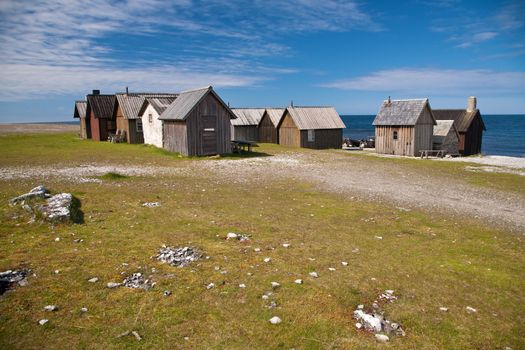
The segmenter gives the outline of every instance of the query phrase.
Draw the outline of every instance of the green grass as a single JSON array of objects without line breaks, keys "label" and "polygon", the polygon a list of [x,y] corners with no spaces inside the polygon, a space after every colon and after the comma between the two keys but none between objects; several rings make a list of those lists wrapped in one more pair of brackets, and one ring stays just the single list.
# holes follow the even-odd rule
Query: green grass
[{"label": "green grass", "polygon": [[[400,349],[465,349],[524,348],[525,300],[525,249],[522,236],[488,228],[478,221],[425,214],[418,211],[405,212],[380,203],[345,201],[338,196],[320,192],[308,184],[295,181],[277,181],[259,186],[218,182],[212,174],[201,173],[188,176],[132,177],[126,180],[76,184],[59,180],[49,180],[51,190],[72,193],[81,200],[85,223],[53,226],[41,222],[30,224],[23,212],[7,205],[8,199],[37,185],[30,179],[0,181],[0,270],[29,266],[38,277],[29,277],[29,285],[0,296],[0,348],[19,349],[54,348],[132,348],[325,349],[330,348],[353,349],[395,348]],[[27,144],[43,144],[43,138],[63,146],[46,149],[47,164],[60,163],[80,161],[114,162],[123,156],[123,163],[152,164],[180,162],[180,158],[162,154],[143,146],[101,144],[77,141],[70,135],[10,138],[10,150],[0,166],[38,162],[26,148]],[[385,306],[386,315],[403,326],[408,335],[384,345],[377,344],[371,335],[356,331],[351,313],[359,303],[370,304],[384,289],[394,289],[400,300]],[[191,245],[199,247],[210,257],[185,268],[169,267],[151,258],[162,244],[177,246]],[[123,280],[121,272],[130,273],[145,270],[157,284],[151,291],[105,288],[106,282]],[[270,281],[278,281],[283,286],[274,293],[279,308],[269,310],[260,295],[271,288]],[[228,232],[249,233],[253,239],[248,244],[223,240]],[[132,336],[117,338],[118,333],[136,329],[144,339],[139,343]],[[291,151],[263,144],[259,151],[270,154]],[[159,201],[162,207],[143,208],[141,202]],[[55,313],[44,312],[43,306],[57,304],[60,309]],[[275,314],[284,322],[274,327],[267,320]],[[466,305],[478,309],[478,314],[466,314]],[[317,279],[308,278],[308,273],[315,270],[321,276]],[[46,326],[38,326],[37,321],[43,318],[51,320]],[[211,281],[218,286],[210,291],[204,287]],[[98,276],[101,282],[93,284],[86,280]],[[295,278],[303,278],[304,285],[293,284]],[[174,293],[169,298],[162,295],[167,288]],[[448,313],[439,312],[439,306],[449,307]],[[87,307],[90,311],[81,315],[80,307]],[[263,263],[264,257],[272,257],[272,263]],[[222,274],[215,270],[216,265],[228,273]],[[264,249],[261,253],[253,252],[255,246]],[[291,243],[290,249],[281,247],[284,242]],[[246,283],[247,289],[239,289],[239,283]],[[341,266],[341,261],[349,261],[349,267]],[[77,238],[85,239],[83,243],[74,243]],[[101,152],[89,157],[89,151]]]},{"label": "green grass", "polygon": [[128,176],[113,172],[109,172],[97,177],[98,178],[104,180],[123,180],[131,178]]}]

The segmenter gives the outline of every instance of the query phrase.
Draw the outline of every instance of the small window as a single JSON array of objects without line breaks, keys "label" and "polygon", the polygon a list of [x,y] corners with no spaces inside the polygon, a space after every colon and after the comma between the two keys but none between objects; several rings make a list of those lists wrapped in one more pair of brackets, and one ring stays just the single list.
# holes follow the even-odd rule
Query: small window
[{"label": "small window", "polygon": [[204,128],[204,131],[207,132],[214,132],[215,130],[215,128]]},{"label": "small window", "polygon": [[393,133],[393,139],[396,140],[398,139],[398,133],[399,132],[395,131]]},{"label": "small window", "polygon": [[143,131],[143,125],[142,120],[138,119],[137,120],[136,127],[136,131],[140,133],[144,132]]},{"label": "small window", "polygon": [[153,122],[153,118],[152,113],[149,113],[148,116],[148,122],[151,124]]},{"label": "small window", "polygon": [[308,142],[315,142],[315,131],[313,130],[308,130]]}]

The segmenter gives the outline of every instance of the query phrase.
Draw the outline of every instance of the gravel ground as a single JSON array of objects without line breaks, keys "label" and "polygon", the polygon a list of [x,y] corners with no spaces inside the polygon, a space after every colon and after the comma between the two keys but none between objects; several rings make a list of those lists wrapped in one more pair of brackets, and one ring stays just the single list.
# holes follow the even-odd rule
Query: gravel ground
[{"label": "gravel ground", "polygon": [[112,166],[92,164],[74,167],[8,167],[0,168],[0,179],[35,178],[43,179],[57,177],[74,182],[99,182],[100,180],[92,177],[111,172],[116,172],[125,175],[154,176],[158,175],[211,176],[216,180],[243,185],[253,183],[271,182],[277,179],[294,179],[313,183],[318,189],[338,194],[350,199],[354,198],[392,203],[401,210],[420,209],[432,212],[438,211],[450,214],[476,218],[489,225],[525,232],[525,198],[516,194],[473,186],[460,179],[453,181],[419,171],[411,171],[389,164],[382,165],[377,162],[371,170],[369,161],[364,157],[349,158],[343,154],[319,151],[310,153],[287,153],[266,157],[249,158],[236,160],[202,160],[182,162],[179,167],[125,166],[116,165]]},{"label": "gravel ground", "polygon": [[64,132],[79,131],[79,125],[69,124],[29,124],[18,124],[14,123],[12,124],[0,124],[0,134],[10,134],[14,133],[18,134],[29,133],[31,134],[36,133],[49,133]]}]

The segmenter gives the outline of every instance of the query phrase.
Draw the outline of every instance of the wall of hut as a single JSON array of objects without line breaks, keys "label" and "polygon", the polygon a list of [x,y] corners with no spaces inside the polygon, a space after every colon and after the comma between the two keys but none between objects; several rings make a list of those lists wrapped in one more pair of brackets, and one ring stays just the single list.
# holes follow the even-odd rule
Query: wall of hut
[{"label": "wall of hut", "polygon": [[442,150],[446,151],[446,154],[455,155],[459,155],[459,139],[458,135],[452,127],[446,136],[433,136],[433,150]]},{"label": "wall of hut", "polygon": [[258,131],[257,126],[251,125],[250,126],[242,125],[236,126],[232,125],[232,140],[254,141],[258,141]]},{"label": "wall of hut", "polygon": [[[301,130],[301,147],[305,148],[318,149],[327,149],[334,148],[338,149],[342,147],[343,133],[343,129],[316,129],[311,131],[307,130]],[[308,133],[313,133],[313,142],[310,138],[310,141]]]},{"label": "wall of hut", "polygon": [[466,133],[460,133],[460,147],[459,152],[464,156],[468,156],[477,154],[481,153],[482,139],[483,129],[483,125],[478,114],[473,120],[468,129]]},{"label": "wall of hut", "polygon": [[124,118],[121,107],[119,104],[116,113],[116,129],[125,131],[126,135],[126,140],[129,144],[129,125],[128,120]]},{"label": "wall of hut", "polygon": [[301,133],[295,124],[295,123],[287,111],[279,127],[279,144],[284,146],[297,147],[301,147]]},{"label": "wall of hut", "polygon": [[80,121],[80,137],[83,139],[90,139],[91,137],[90,118],[82,118],[81,116]]},{"label": "wall of hut", "polygon": [[270,118],[266,112],[262,118],[258,127],[258,141],[264,143],[272,143],[279,144],[279,131],[273,124]]},{"label": "wall of hut", "polygon": [[155,109],[154,109],[150,103],[148,105],[142,116],[143,134],[145,144],[149,144],[161,148],[163,147],[163,124],[162,120],[159,120],[159,115]]}]

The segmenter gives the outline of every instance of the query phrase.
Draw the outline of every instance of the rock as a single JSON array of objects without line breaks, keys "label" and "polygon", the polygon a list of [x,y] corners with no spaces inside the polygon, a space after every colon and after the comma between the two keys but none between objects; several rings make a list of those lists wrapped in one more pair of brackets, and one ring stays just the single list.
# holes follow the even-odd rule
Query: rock
[{"label": "rock", "polygon": [[336,269],[332,267],[328,268],[329,271],[336,271]]},{"label": "rock", "polygon": [[271,262],[272,259],[268,257],[264,259],[265,264],[266,263]]},{"label": "rock", "polygon": [[279,317],[275,316],[273,317],[268,321],[272,324],[277,325],[275,324],[280,324],[282,321]]},{"label": "rock", "polygon": [[59,270],[55,270],[54,272],[55,274],[59,274],[61,272]]},{"label": "rock", "polygon": [[296,279],[294,282],[294,283],[299,284],[303,284],[303,280],[301,279]]},{"label": "rock", "polygon": [[32,189],[32,190],[25,194],[16,197],[11,199],[9,202],[12,204],[16,204],[20,202],[24,201],[28,199],[38,198],[42,198],[43,199],[49,197],[49,190],[47,190],[44,186],[40,185]]},{"label": "rock", "polygon": [[261,248],[254,248],[254,252],[261,252]]},{"label": "rock", "polygon": [[165,290],[163,293],[164,296],[168,296],[172,295],[172,292],[169,290]]},{"label": "rock", "polygon": [[48,305],[44,307],[44,310],[47,311],[58,311],[58,307],[55,305]]},{"label": "rock", "polygon": [[89,310],[85,307],[82,307],[81,310],[82,313],[84,313],[88,311]]},{"label": "rock", "polygon": [[477,311],[478,310],[472,307],[468,306],[467,305],[466,310],[468,313],[476,313]]},{"label": "rock", "polygon": [[215,287],[215,284],[213,283],[211,283],[207,285],[206,288],[206,289],[210,290],[208,289],[211,289]]},{"label": "rock", "polygon": [[153,284],[149,279],[145,279],[142,273],[138,272],[137,272],[135,273],[134,273],[130,276],[126,277],[123,282],[123,285],[129,288],[140,288],[146,290],[148,290],[154,286],[154,282]]},{"label": "rock", "polygon": [[93,283],[99,282],[97,281],[100,280],[96,277],[94,277],[90,279],[89,278],[88,282]]},{"label": "rock", "polygon": [[150,208],[159,207],[162,205],[158,202],[146,202],[142,204],[142,207],[148,207]]},{"label": "rock", "polygon": [[394,302],[398,298],[392,294],[394,294],[394,290],[385,290],[385,292],[380,295],[379,298],[379,299],[384,300],[386,300],[390,302]]},{"label": "rock", "polygon": [[120,287],[123,284],[114,282],[110,282],[108,283],[107,284],[107,288],[113,289],[114,288]]},{"label": "rock", "polygon": [[341,264],[343,266],[347,266],[350,264],[348,262],[344,261],[342,261]]},{"label": "rock", "polygon": [[377,332],[381,332],[382,328],[381,319],[372,314],[368,314],[362,310],[355,310],[354,313],[354,318],[358,320],[364,327],[366,329],[370,331]]},{"label": "rock", "polygon": [[73,204],[73,198],[72,194],[68,193],[61,193],[51,197],[47,199],[45,204],[36,207],[48,221],[57,222],[63,222],[73,220],[72,214]]},{"label": "rock", "polygon": [[237,239],[238,235],[236,233],[230,232],[229,232],[226,237],[226,239]]},{"label": "rock", "polygon": [[239,284],[239,288],[246,288],[246,285],[244,284]]},{"label": "rock", "polygon": [[56,237],[54,240],[55,242],[59,242],[60,241],[60,237]]},{"label": "rock", "polygon": [[319,276],[317,272],[310,272],[309,275],[314,278],[318,278]]},{"label": "rock", "polygon": [[352,253],[358,253],[359,252],[359,248],[354,248],[352,251]]},{"label": "rock", "polygon": [[273,289],[276,289],[280,287],[280,283],[276,282],[271,282],[271,285]]},{"label": "rock", "polygon": [[281,245],[285,248],[288,248],[292,245],[288,243],[285,243]]},{"label": "rock", "polygon": [[357,309],[362,310],[364,309],[364,305],[362,304],[361,304],[357,306]]},{"label": "rock", "polygon": [[263,294],[261,298],[265,300],[269,299],[269,296],[265,294]]},{"label": "rock", "polygon": [[182,267],[188,266],[191,263],[201,258],[203,254],[201,253],[199,249],[192,247],[182,247],[176,248],[164,246],[159,250],[159,252],[156,259],[162,262],[167,263],[173,266]]},{"label": "rock", "polygon": [[39,324],[43,326],[44,325],[50,321],[47,319],[42,319],[38,321]]},{"label": "rock", "polygon": [[361,329],[363,326],[361,323],[357,322],[355,325],[357,329]]},{"label": "rock", "polygon": [[443,312],[448,312],[448,308],[446,307],[440,307],[439,310]]},{"label": "rock", "polygon": [[276,301],[272,301],[271,301],[269,306],[268,304],[268,308],[271,309],[272,309],[277,307],[277,303]]},{"label": "rock", "polygon": [[389,341],[389,337],[385,335],[381,334],[375,334],[375,338],[378,342],[383,343],[385,343]]},{"label": "rock", "polygon": [[139,341],[143,340],[142,339],[142,338],[137,331],[132,331],[131,334]]},{"label": "rock", "polygon": [[28,284],[27,280],[27,276],[32,270],[20,269],[22,270],[9,270],[0,272],[0,295],[4,294],[7,290],[11,289],[16,283],[20,286],[25,286]]},{"label": "rock", "polygon": [[376,239],[381,240],[384,238],[381,236],[375,236]]}]

